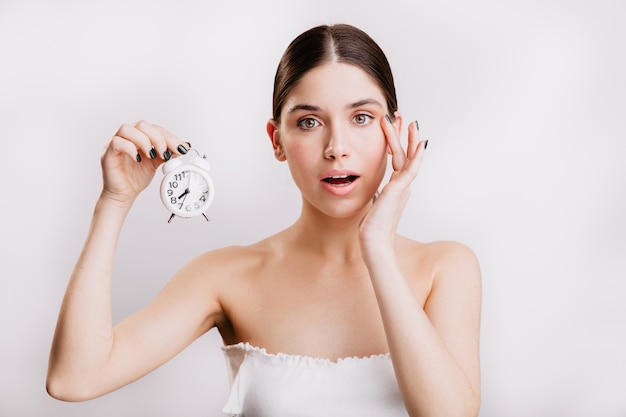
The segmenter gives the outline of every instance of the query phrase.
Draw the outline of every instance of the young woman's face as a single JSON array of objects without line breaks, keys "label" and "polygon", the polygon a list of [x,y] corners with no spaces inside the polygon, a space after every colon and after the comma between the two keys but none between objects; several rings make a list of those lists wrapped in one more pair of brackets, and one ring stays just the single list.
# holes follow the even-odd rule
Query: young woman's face
[{"label": "young woman's face", "polygon": [[287,97],[282,108],[280,125],[276,126],[272,120],[268,124],[268,132],[274,145],[277,158],[288,162],[292,176],[303,195],[305,204],[309,204],[326,214],[335,217],[348,217],[358,214],[371,200],[385,174],[387,162],[387,143],[381,125],[387,111],[385,98],[377,84],[361,69],[353,65],[341,63],[329,63],[311,70],[303,76]]}]

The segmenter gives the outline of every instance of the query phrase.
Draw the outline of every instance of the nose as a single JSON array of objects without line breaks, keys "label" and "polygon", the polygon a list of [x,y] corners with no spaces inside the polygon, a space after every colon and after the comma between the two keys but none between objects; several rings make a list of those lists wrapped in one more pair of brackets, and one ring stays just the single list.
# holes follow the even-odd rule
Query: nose
[{"label": "nose", "polygon": [[335,159],[348,157],[349,155],[347,139],[345,132],[343,132],[338,128],[332,128],[330,131],[330,136],[324,150],[324,157],[327,159]]}]

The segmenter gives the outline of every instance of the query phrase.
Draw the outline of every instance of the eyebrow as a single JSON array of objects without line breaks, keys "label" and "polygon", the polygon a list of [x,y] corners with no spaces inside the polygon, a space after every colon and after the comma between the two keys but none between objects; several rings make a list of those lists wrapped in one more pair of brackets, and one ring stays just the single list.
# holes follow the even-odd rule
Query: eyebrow
[{"label": "eyebrow", "polygon": [[319,107],[311,105],[304,104],[300,104],[294,106],[289,109],[287,113],[290,114],[296,111],[300,110],[313,111],[317,111],[321,110]]},{"label": "eyebrow", "polygon": [[[368,105],[370,104],[382,107],[384,106],[377,100],[370,98],[367,99],[363,99],[350,104],[346,106],[347,109],[351,109],[360,107],[364,105]],[[294,112],[299,110],[314,111],[320,111],[321,109],[320,107],[306,104],[299,104],[289,108],[287,113],[290,114]]]},{"label": "eyebrow", "polygon": [[381,107],[383,107],[381,103],[377,100],[370,98],[366,99],[360,100],[345,107],[350,109],[360,107],[364,105],[372,104]]}]

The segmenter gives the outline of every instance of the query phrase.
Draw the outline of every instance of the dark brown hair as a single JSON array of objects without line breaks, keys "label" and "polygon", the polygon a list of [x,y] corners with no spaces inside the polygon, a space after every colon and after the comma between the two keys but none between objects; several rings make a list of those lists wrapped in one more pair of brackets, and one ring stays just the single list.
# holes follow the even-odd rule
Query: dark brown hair
[{"label": "dark brown hair", "polygon": [[345,24],[323,25],[312,28],[299,35],[288,46],[279,63],[274,81],[273,104],[273,117],[276,123],[280,123],[280,115],[285,99],[296,84],[309,70],[329,62],[337,62],[351,64],[363,70],[377,83],[386,99],[389,114],[393,119],[393,114],[397,109],[397,100],[392,72],[386,56],[380,47],[368,34],[353,26]]}]

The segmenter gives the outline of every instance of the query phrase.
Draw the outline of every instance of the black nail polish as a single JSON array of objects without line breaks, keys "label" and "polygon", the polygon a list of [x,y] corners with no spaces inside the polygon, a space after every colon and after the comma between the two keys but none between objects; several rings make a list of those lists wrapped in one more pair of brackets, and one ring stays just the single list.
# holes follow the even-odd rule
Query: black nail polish
[{"label": "black nail polish", "polygon": [[415,124],[418,131],[419,131],[419,125],[417,120],[415,120]]},{"label": "black nail polish", "polygon": [[171,155],[172,156],[170,151],[168,150],[170,149],[166,149],[166,150],[163,154],[163,156],[166,162],[167,161],[169,161],[167,160],[171,159]]},{"label": "black nail polish", "polygon": [[424,144],[424,149],[426,149],[428,145],[428,140],[426,140]]},{"label": "black nail polish", "polygon": [[391,124],[392,122],[389,115],[387,114],[385,114],[385,117],[387,121]]},{"label": "black nail polish", "polygon": [[136,157],[137,162],[139,162],[139,164],[142,160],[140,153],[138,153],[137,152]]},{"label": "black nail polish", "polygon": [[152,147],[149,152],[149,155],[151,159],[155,159],[157,156],[156,152],[154,148],[155,147]]},{"label": "black nail polish", "polygon": [[186,142],[188,146],[188,148],[191,148],[192,146],[190,142]]},{"label": "black nail polish", "polygon": [[188,151],[183,145],[179,145],[177,148],[178,152],[183,155],[185,155]]}]

